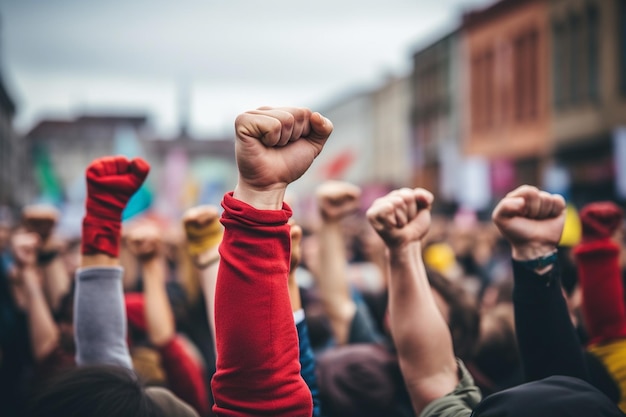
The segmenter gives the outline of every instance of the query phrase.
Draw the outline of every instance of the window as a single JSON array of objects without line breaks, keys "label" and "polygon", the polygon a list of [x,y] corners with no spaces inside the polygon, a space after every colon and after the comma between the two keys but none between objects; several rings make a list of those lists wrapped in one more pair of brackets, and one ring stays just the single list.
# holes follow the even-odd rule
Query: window
[{"label": "window", "polygon": [[483,71],[482,82],[484,94],[484,124],[487,129],[493,126],[494,118],[494,77],[495,73],[494,68],[495,63],[494,58],[494,54],[492,50],[488,50],[485,54],[483,62]]},{"label": "window", "polygon": [[471,112],[472,128],[474,132],[478,132],[482,127],[482,112],[483,108],[482,97],[483,92],[481,91],[480,80],[480,75],[482,63],[482,56],[477,54],[472,57],[470,72],[471,70]]},{"label": "window", "polygon": [[515,116],[517,121],[520,122],[531,120],[537,117],[538,108],[537,104],[539,83],[538,66],[538,31],[534,28],[523,33],[516,38],[514,42],[514,64],[516,73],[515,80]]},{"label": "window", "polygon": [[514,92],[515,102],[515,117],[518,122],[524,119],[524,113],[526,88],[525,59],[525,54],[526,44],[524,36],[520,36],[515,39],[513,46],[514,66],[516,72]]},{"label": "window", "polygon": [[587,9],[586,13],[587,21],[587,62],[588,66],[587,79],[587,96],[590,101],[594,101],[598,100],[599,94],[599,61],[600,57],[599,50],[599,19],[598,10],[596,5],[590,5]]},{"label": "window", "polygon": [[571,14],[569,20],[569,37],[568,41],[569,47],[569,95],[568,100],[570,104],[575,104],[579,102],[581,96],[580,91],[581,81],[581,56],[580,52],[581,46],[581,42],[579,41],[581,33],[581,20],[579,16],[575,14]]},{"label": "window", "polygon": [[619,14],[619,34],[618,41],[619,39],[620,57],[620,66],[619,70],[620,76],[620,88],[622,95],[626,96],[626,2],[623,0],[616,0],[618,4],[619,8],[618,12]]},{"label": "window", "polygon": [[554,105],[557,109],[562,108],[565,103],[565,86],[567,79],[565,61],[566,63],[566,46],[564,41],[565,37],[565,26],[560,22],[554,22],[552,31],[553,33],[553,72],[552,76],[553,80],[553,95]]},{"label": "window", "polygon": [[533,28],[528,35],[527,66],[527,75],[528,73],[527,84],[528,89],[527,96],[527,112],[529,119],[536,119],[538,115],[538,107],[539,73],[538,75],[539,69],[539,50],[538,41],[539,35],[537,30]]}]

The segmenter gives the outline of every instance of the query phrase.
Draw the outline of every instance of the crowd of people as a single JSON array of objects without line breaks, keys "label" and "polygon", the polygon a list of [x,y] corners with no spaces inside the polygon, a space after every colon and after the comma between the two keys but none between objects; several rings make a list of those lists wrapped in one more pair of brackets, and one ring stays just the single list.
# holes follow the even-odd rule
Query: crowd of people
[{"label": "crowd of people", "polygon": [[220,208],[208,205],[189,208],[174,227],[145,215],[122,224],[122,211],[149,174],[150,164],[142,159],[103,155],[85,168],[87,192],[81,237],[63,241],[55,231],[60,215],[54,207],[41,205],[24,206],[19,222],[0,215],[0,416],[275,416],[279,417],[422,416],[621,416],[626,409],[626,313],[623,276],[624,241],[622,208],[612,202],[593,202],[580,209],[581,238],[563,245],[566,205],[563,198],[526,184],[510,192],[495,206],[490,223],[467,218],[447,219],[433,209],[436,196],[422,188],[398,188],[363,208],[359,186],[341,181],[325,181],[314,191],[320,215],[316,222],[300,224],[284,196],[288,185],[302,176],[321,152],[333,129],[332,121],[306,108],[262,108],[239,115],[235,122],[238,177],[234,190],[224,195]]}]

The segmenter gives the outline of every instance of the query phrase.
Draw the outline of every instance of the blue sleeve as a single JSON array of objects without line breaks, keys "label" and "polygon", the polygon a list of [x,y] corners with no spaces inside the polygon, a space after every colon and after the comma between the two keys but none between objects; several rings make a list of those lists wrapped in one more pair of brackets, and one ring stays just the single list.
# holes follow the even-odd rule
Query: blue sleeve
[{"label": "blue sleeve", "polygon": [[301,320],[296,324],[299,341],[299,356],[301,367],[301,375],[309,388],[313,399],[313,417],[321,417],[321,405],[320,394],[316,378],[316,367],[315,358],[311,346],[308,333],[308,328],[305,320]]}]

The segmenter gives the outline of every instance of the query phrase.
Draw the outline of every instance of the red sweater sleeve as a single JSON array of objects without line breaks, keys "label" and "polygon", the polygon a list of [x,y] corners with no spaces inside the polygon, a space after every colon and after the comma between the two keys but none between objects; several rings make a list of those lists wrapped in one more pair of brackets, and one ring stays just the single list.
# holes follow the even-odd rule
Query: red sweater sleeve
[{"label": "red sweater sleeve", "polygon": [[212,389],[215,402],[214,413],[221,417],[266,416],[283,417],[312,417],[312,399],[311,394],[300,374],[298,339],[290,304],[287,282],[289,269],[290,247],[290,235],[287,221],[291,215],[291,209],[285,204],[282,210],[258,210],[236,199],[230,193],[225,195],[222,204],[224,211],[221,221],[225,228],[223,239],[219,250],[221,258],[216,287],[215,314],[217,358],[216,371],[212,381]]},{"label": "red sweater sleeve", "polygon": [[209,402],[207,396],[207,391],[204,379],[203,370],[192,358],[186,349],[180,337],[175,336],[172,340],[160,349],[162,364],[166,373],[169,387],[174,394],[191,406],[202,416],[209,416]]},{"label": "red sweater sleeve", "polygon": [[575,253],[580,284],[583,294],[583,314],[591,344],[605,342],[626,337],[626,311],[623,299],[624,292],[619,261],[619,246],[608,238],[580,243],[575,249]]}]

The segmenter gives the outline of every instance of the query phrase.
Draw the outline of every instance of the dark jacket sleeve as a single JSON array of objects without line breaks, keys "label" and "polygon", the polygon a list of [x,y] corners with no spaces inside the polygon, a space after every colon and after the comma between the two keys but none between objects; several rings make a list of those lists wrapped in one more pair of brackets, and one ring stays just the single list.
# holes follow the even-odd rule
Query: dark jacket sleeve
[{"label": "dark jacket sleeve", "polygon": [[557,263],[551,271],[544,275],[539,275],[528,269],[518,262],[513,261],[514,285],[513,297],[515,314],[515,324],[518,344],[525,378],[527,382],[538,380],[554,375],[570,376],[588,380],[588,374],[583,353],[583,349],[576,335],[560,285],[560,270]]}]

